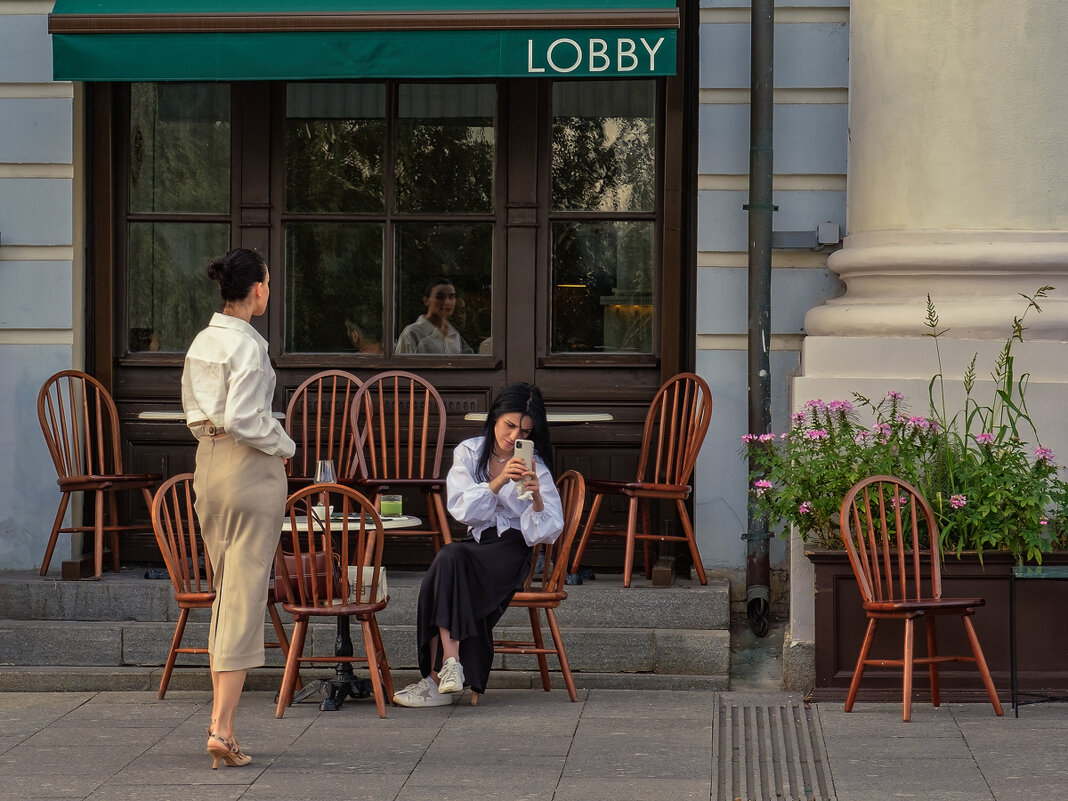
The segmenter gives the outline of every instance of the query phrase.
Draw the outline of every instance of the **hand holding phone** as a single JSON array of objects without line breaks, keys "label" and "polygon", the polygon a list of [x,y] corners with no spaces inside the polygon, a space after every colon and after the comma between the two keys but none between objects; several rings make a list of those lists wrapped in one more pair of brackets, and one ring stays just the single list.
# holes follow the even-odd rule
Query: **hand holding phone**
[{"label": "hand holding phone", "polygon": [[[534,447],[532,440],[519,439],[515,441],[513,458],[519,458],[523,460],[526,470],[533,472],[533,457]],[[531,492],[526,489],[528,479],[524,478],[518,482],[518,489],[517,498],[524,500],[531,500],[533,497]]]}]

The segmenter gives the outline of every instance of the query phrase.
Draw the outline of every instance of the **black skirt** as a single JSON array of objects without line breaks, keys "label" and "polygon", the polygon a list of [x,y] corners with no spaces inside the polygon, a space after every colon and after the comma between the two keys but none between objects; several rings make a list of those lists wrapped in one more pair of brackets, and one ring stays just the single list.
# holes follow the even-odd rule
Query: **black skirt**
[{"label": "black skirt", "polygon": [[421,585],[418,602],[417,627],[419,668],[423,677],[440,668],[443,658],[440,641],[434,654],[429,650],[441,627],[448,630],[459,643],[459,660],[464,670],[466,684],[479,693],[484,692],[493,660],[493,628],[505,612],[514,593],[520,588],[529,568],[532,550],[518,529],[507,529],[499,538],[495,529],[488,529],[481,534],[481,541],[466,540],[444,545],[435,557]]}]

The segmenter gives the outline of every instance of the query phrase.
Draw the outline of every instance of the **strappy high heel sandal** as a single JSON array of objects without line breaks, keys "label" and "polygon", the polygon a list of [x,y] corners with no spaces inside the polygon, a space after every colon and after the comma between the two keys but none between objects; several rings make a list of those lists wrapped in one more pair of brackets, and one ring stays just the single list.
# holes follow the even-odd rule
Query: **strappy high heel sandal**
[{"label": "strappy high heel sandal", "polygon": [[213,733],[209,735],[206,750],[213,759],[212,770],[217,769],[219,762],[223,761],[228,767],[238,767],[247,765],[252,761],[250,756],[242,752],[235,740],[228,739]]}]

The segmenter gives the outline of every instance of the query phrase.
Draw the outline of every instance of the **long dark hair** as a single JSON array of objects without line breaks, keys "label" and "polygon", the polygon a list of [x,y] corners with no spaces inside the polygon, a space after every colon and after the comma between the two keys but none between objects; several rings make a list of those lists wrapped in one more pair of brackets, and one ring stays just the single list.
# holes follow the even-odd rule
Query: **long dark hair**
[{"label": "long dark hair", "polygon": [[219,283],[221,295],[224,302],[240,302],[247,298],[254,284],[264,281],[267,275],[267,265],[262,255],[255,251],[243,248],[238,248],[230,251],[224,256],[213,259],[207,269],[208,276]]},{"label": "long dark hair", "polygon": [[498,419],[505,414],[516,412],[529,416],[532,421],[531,439],[534,445],[535,454],[545,463],[551,474],[553,473],[552,450],[543,398],[537,387],[523,382],[507,386],[498,394],[490,408],[483,431],[484,441],[477,463],[476,476],[479,481],[488,481],[488,464],[495,445],[495,426]]}]

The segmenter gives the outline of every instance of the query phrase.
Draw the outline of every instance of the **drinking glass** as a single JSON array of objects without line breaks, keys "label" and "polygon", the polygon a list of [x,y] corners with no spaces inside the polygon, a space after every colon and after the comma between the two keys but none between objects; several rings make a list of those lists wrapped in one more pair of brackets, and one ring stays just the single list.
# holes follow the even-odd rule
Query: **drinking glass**
[{"label": "drinking glass", "polygon": [[315,483],[336,483],[337,479],[336,473],[333,461],[329,460],[321,460],[317,461],[315,472]]}]

